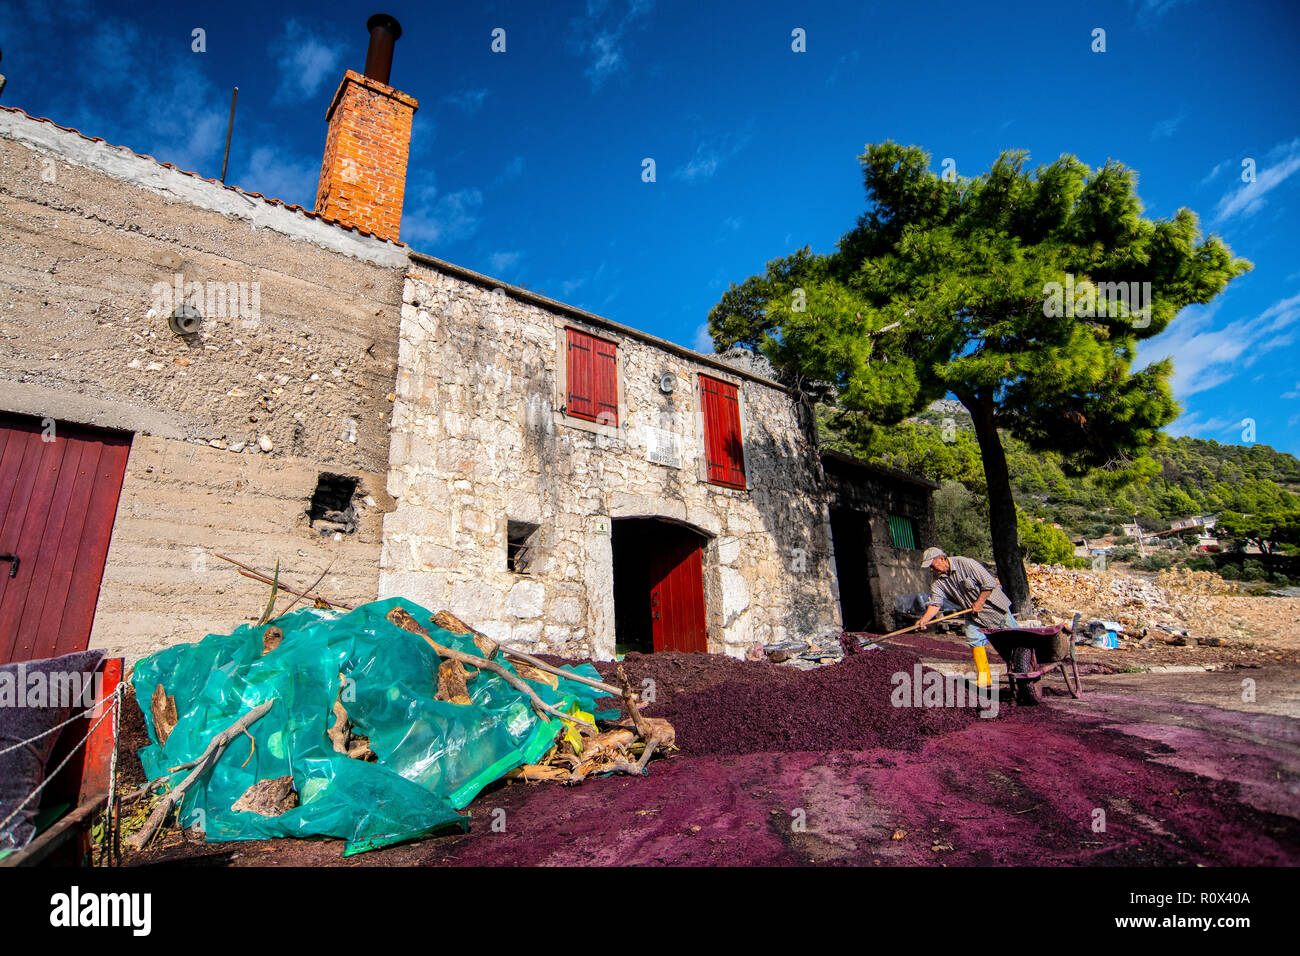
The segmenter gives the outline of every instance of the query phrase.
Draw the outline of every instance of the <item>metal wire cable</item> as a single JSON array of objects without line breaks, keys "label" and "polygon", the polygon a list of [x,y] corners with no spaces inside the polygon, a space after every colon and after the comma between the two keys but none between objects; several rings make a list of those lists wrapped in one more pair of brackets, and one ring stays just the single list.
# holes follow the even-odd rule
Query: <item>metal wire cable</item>
[{"label": "metal wire cable", "polygon": [[[0,821],[0,834],[4,833],[7,826],[29,802],[43,790],[86,742],[96,729],[111,713],[115,714],[120,697],[114,692],[114,699],[109,711],[100,716],[91,727],[87,734],[81,738],[59,765],[50,773],[46,776],[45,780],[14,809],[4,820]],[[106,697],[99,702],[103,703]]]}]

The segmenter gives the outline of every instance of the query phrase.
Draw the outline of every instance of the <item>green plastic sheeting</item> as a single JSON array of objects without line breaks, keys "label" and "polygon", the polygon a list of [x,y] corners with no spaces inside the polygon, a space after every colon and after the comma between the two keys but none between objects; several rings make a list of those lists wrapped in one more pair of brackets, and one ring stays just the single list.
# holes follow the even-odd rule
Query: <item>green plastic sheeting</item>
[{"label": "green plastic sheeting", "polygon": [[[231,742],[211,770],[185,793],[177,813],[181,825],[202,829],[208,842],[287,837],[326,836],[346,839],[345,856],[417,837],[451,824],[467,825],[461,810],[488,784],[522,764],[535,762],[549,750],[563,725],[558,719],[544,724],[523,695],[491,671],[481,671],[469,684],[471,705],[435,700],[440,659],[424,639],[392,624],[384,617],[393,607],[404,607],[442,645],[479,656],[470,636],[453,634],[430,624],[431,612],[401,597],[370,603],[347,613],[303,608],[273,622],[285,633],[281,645],[262,657],[264,627],[242,626],[229,635],[209,635],[200,642],[167,648],[136,663],[132,683],[152,742],[138,752],[148,780],[168,775],[175,786],[191,771],[168,774],[168,769],[197,759],[212,739],[250,709],[270,699],[275,705],[245,735]],[[254,782],[291,775],[301,804],[276,817],[230,809]],[[367,736],[377,762],[354,760],[336,752],[327,734],[340,690],[354,733]],[[596,691],[561,677],[558,689],[530,681],[539,698],[567,713],[573,705],[593,713]],[[149,705],[158,683],[175,699],[179,721],[161,747]],[[566,669],[599,680],[590,663]],[[601,719],[617,717],[617,710],[597,713]]]}]

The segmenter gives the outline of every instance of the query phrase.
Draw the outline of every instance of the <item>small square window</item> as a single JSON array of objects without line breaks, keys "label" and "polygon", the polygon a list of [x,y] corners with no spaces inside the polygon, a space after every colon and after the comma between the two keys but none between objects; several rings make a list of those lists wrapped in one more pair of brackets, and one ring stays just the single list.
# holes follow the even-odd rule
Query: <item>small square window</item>
[{"label": "small square window", "polygon": [[356,477],[322,472],[318,475],[318,482],[308,506],[309,527],[316,528],[323,535],[331,535],[337,532],[352,533],[357,529],[357,518],[353,500],[358,490],[358,481]]},{"label": "small square window", "polygon": [[538,525],[533,523],[510,520],[507,526],[507,567],[509,571],[519,574],[530,574],[535,556],[535,547],[538,537]]},{"label": "small square window", "polygon": [[888,519],[891,535],[892,543],[895,548],[911,550],[917,550],[914,522],[909,516],[889,515]]}]

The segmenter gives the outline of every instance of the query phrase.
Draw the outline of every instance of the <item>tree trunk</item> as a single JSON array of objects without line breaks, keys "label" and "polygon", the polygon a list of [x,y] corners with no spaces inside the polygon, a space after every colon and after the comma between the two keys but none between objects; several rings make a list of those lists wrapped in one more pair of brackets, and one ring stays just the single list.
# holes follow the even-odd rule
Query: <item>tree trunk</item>
[{"label": "tree trunk", "polygon": [[961,399],[972,416],[977,439],[980,449],[987,486],[992,547],[1001,586],[1011,600],[1013,612],[1018,616],[1032,614],[1031,595],[1018,541],[1016,513],[1005,455],[994,421],[992,399],[985,395]]}]

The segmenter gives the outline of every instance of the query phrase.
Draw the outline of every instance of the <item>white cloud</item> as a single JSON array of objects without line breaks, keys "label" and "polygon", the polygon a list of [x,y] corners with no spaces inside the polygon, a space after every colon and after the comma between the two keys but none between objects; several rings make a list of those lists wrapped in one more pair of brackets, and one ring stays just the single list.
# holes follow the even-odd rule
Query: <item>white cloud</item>
[{"label": "white cloud", "polygon": [[861,54],[855,49],[839,57],[837,62],[828,75],[825,82],[828,87],[838,82],[842,75],[846,72],[851,72],[855,70]]},{"label": "white cloud", "polygon": [[711,355],[714,351],[714,346],[712,338],[709,332],[708,322],[698,325],[695,331],[692,347],[695,351]]},{"label": "white cloud", "polygon": [[[90,61],[103,64],[125,64],[137,61],[136,51],[142,46],[139,32],[134,25],[118,20],[108,20],[96,25],[90,47]],[[91,87],[102,88],[119,81],[119,71],[110,69],[87,70],[86,79]]]},{"label": "white cloud", "polygon": [[489,258],[489,265],[493,275],[498,275],[511,269],[518,263],[522,256],[522,252],[517,251],[493,253]]},{"label": "white cloud", "polygon": [[1256,181],[1252,183],[1239,183],[1234,190],[1224,195],[1218,202],[1213,223],[1217,224],[1239,215],[1250,216],[1263,207],[1265,195],[1280,185],[1300,169],[1300,137],[1289,142],[1278,144],[1265,156],[1265,163],[1260,163],[1256,171]]},{"label": "white cloud", "polygon": [[[0,37],[60,35],[66,42],[28,44],[23,74],[34,84],[39,77],[53,78],[43,84],[41,113],[91,135],[211,178],[219,177],[231,89],[215,87],[204,71],[217,66],[212,54],[191,53],[188,26],[181,41],[156,44],[148,29],[113,15],[113,10],[81,0],[59,4],[30,0],[25,3],[0,3]],[[236,147],[242,127],[236,125]]]},{"label": "white cloud", "polygon": [[1177,116],[1172,118],[1159,121],[1154,124],[1151,134],[1151,139],[1154,141],[1172,136],[1187,117],[1186,110],[1180,110]]},{"label": "white cloud", "polygon": [[295,102],[313,98],[329,80],[342,80],[341,62],[344,48],[342,43],[330,41],[312,32],[295,18],[285,22],[285,31],[269,45],[268,51],[279,69],[279,84],[273,99],[277,103]]},{"label": "white cloud", "polygon": [[1225,383],[1266,353],[1290,344],[1295,338],[1295,326],[1300,317],[1300,294],[1275,303],[1256,317],[1236,320],[1216,329],[1211,326],[1219,303],[1207,308],[1189,307],[1189,312],[1176,319],[1166,332],[1140,345],[1138,361],[1142,365],[1166,357],[1172,358],[1174,365],[1172,385],[1176,395],[1183,398]]},{"label": "white cloud", "polygon": [[1167,433],[1173,437],[1180,437],[1184,436],[1197,437],[1205,435],[1218,435],[1233,430],[1238,430],[1242,428],[1242,419],[1231,419],[1220,416],[1202,420],[1200,411],[1183,415],[1166,429]]},{"label": "white cloud", "polygon": [[437,190],[426,190],[428,197],[423,204],[416,203],[413,209],[410,205],[403,219],[402,230],[403,240],[414,246],[420,244],[427,246],[458,241],[469,237],[476,231],[481,221],[478,211],[482,204],[482,194],[478,188],[469,187],[431,199]]},{"label": "white cloud", "polygon": [[619,270],[608,270],[608,260],[603,260],[594,271],[590,271],[576,278],[547,280],[546,287],[551,288],[558,288],[565,301],[581,289],[586,288],[596,290],[609,287],[613,280],[617,277]]},{"label": "white cloud", "polygon": [[1230,163],[1227,159],[1216,164],[1210,172],[1200,181],[1199,186],[1203,187],[1208,184],[1217,177],[1222,170]]},{"label": "white cloud", "polygon": [[514,157],[504,168],[498,179],[498,183],[510,182],[522,176],[525,168],[525,161],[524,156],[520,155]]},{"label": "white cloud", "polygon": [[690,160],[684,165],[673,172],[673,178],[690,182],[710,179],[722,165],[743,150],[752,139],[752,123],[738,133],[727,133],[699,144]]},{"label": "white cloud", "polygon": [[1183,4],[1187,0],[1134,0],[1137,8],[1137,21],[1143,25],[1148,25],[1171,10]]},{"label": "white cloud", "polygon": [[472,116],[481,109],[488,93],[487,89],[457,91],[446,95],[444,101],[461,109],[468,115]]},{"label": "white cloud", "polygon": [[570,21],[569,48],[589,58],[588,65],[584,73],[591,83],[593,91],[599,89],[609,78],[626,69],[627,63],[624,53],[625,37],[631,26],[648,15],[653,8],[653,0],[588,0],[585,14]]},{"label": "white cloud", "polygon": [[266,196],[301,205],[309,209],[314,207],[316,189],[319,180],[320,160],[295,160],[286,156],[281,149],[269,146],[258,146],[252,153],[248,161],[246,173],[238,184],[247,190],[258,192]]}]

